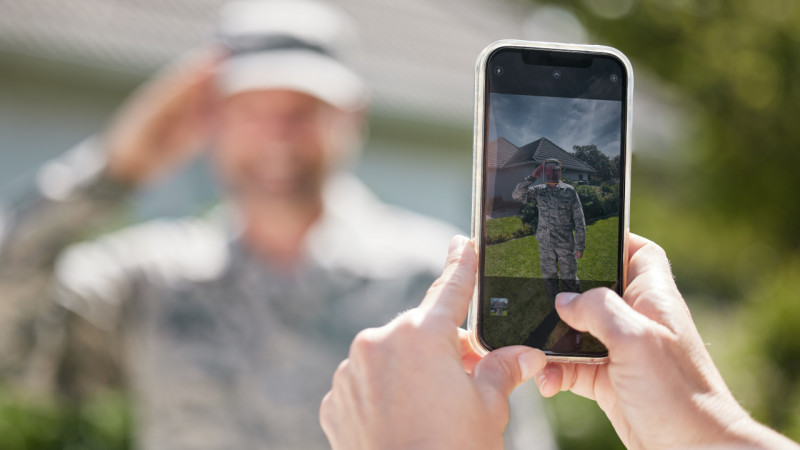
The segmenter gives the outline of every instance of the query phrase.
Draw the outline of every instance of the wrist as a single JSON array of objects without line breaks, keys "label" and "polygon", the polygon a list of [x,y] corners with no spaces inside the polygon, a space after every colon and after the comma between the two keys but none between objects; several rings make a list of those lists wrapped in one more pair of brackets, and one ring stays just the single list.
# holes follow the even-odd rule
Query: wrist
[{"label": "wrist", "polygon": [[101,200],[115,200],[131,191],[132,185],[122,181],[115,176],[109,173],[109,156],[98,142],[97,138],[91,137],[80,143],[58,158],[43,165],[37,174],[37,185],[43,196],[53,200],[63,200],[86,195]]},{"label": "wrist", "polygon": [[798,448],[798,445],[786,437],[774,430],[758,422],[743,411],[744,416],[740,419],[730,424],[725,433],[727,439],[719,443],[728,446],[738,448],[763,449],[786,448]]},{"label": "wrist", "polygon": [[144,172],[136,162],[125,158],[120,157],[111,152],[109,154],[105,169],[103,173],[105,178],[121,185],[132,187],[140,184],[143,178],[142,172]]},{"label": "wrist", "polygon": [[715,396],[716,398],[707,402],[700,408],[701,414],[697,419],[696,424],[706,423],[699,432],[694,435],[694,445],[687,446],[693,448],[736,448],[759,449],[790,448],[800,448],[793,442],[779,433],[753,419],[729,393]]}]

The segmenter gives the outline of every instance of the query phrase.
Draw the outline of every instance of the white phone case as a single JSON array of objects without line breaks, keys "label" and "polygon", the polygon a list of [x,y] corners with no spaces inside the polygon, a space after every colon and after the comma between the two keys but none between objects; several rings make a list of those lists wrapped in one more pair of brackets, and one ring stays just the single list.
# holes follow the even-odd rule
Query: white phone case
[{"label": "white phone case", "polygon": [[[489,57],[495,51],[502,48],[524,48],[562,50],[581,53],[588,53],[614,56],[623,63],[627,74],[626,110],[625,143],[624,191],[623,246],[623,255],[627,255],[629,223],[631,148],[632,101],[634,84],[632,67],[627,57],[619,51],[608,46],[568,44],[515,40],[500,40],[489,45],[479,55],[476,66],[473,160],[472,217],[471,235],[480,259],[483,246],[481,241],[483,234],[481,229],[484,200],[482,191],[484,167],[485,117],[486,81],[486,70]],[[483,346],[478,337],[479,284],[477,282],[470,307],[467,322],[470,345],[480,355],[486,355],[489,350]],[[608,361],[608,357],[596,357],[548,355],[548,361],[593,364],[601,364]],[[622,291],[627,285],[627,258],[623,256],[622,271]]]}]

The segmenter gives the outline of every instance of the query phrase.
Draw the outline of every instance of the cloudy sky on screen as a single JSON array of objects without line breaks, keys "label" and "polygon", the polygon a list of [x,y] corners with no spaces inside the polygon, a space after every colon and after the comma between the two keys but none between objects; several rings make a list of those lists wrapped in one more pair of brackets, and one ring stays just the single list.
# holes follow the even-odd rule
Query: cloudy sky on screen
[{"label": "cloudy sky on screen", "polygon": [[546,137],[563,149],[569,152],[573,152],[573,145],[595,145],[610,158],[620,154],[622,102],[607,100],[581,99],[550,97],[543,97],[493,93],[491,97],[490,124],[494,121],[495,126],[490,126],[488,132],[490,142],[499,137],[504,137],[516,146],[521,147],[542,137]]}]

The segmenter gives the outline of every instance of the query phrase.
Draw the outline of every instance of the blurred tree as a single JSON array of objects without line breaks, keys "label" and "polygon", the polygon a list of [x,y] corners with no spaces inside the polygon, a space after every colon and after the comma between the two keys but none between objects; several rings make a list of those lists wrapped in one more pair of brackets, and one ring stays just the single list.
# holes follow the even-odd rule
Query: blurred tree
[{"label": "blurred tree", "polygon": [[627,2],[631,8],[609,12],[607,0],[591,0],[566,3],[556,0],[541,1],[570,7],[594,36],[626,53],[638,67],[650,70],[697,102],[692,120],[702,124],[703,138],[683,149],[684,153],[691,152],[700,176],[692,177],[693,191],[703,193],[688,198],[696,207],[720,209],[732,219],[750,221],[783,245],[795,250],[800,249],[800,235],[797,231],[800,205],[789,196],[800,191],[800,177],[796,176],[800,160],[800,129],[797,125],[800,114],[800,57],[800,3],[795,0],[639,0]]},{"label": "blurred tree", "polygon": [[[592,35],[591,41],[617,47],[631,59],[637,72],[654,74],[666,85],[682,93],[685,129],[680,129],[666,158],[635,158],[631,215],[632,229],[661,243],[671,257],[678,284],[698,315],[702,334],[717,337],[709,347],[734,392],[756,418],[800,440],[800,336],[796,331],[800,325],[800,271],[800,202],[793,197],[800,189],[800,178],[796,174],[800,160],[800,21],[800,3],[796,0],[584,0],[568,3],[557,0],[538,1],[571,10]],[[604,441],[612,431],[609,426],[581,438]],[[564,448],[578,448],[561,426],[558,439]],[[660,117],[638,117],[636,121],[660,121]],[[570,401],[556,398],[555,410]],[[638,141],[639,147],[652,144]]]},{"label": "blurred tree", "polygon": [[[599,150],[595,144],[590,145],[574,145],[572,154],[577,158],[591,166],[596,171],[590,177],[591,180],[608,181],[613,177],[614,170],[610,158]],[[617,157],[617,162],[620,160]]]}]

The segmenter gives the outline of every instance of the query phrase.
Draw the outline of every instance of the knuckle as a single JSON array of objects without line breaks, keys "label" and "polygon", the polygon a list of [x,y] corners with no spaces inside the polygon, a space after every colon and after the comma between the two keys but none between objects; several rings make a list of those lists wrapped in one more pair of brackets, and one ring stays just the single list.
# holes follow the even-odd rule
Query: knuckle
[{"label": "knuckle", "polygon": [[665,343],[663,340],[664,336],[652,329],[649,329],[645,327],[638,327],[638,329],[629,333],[627,344],[633,355],[637,355],[639,357],[644,357],[648,355],[652,355],[654,352],[661,353]]},{"label": "knuckle", "polygon": [[660,255],[666,257],[666,253],[664,249],[662,247],[656,243],[652,241],[648,241],[644,246],[643,248],[657,255]]},{"label": "knuckle", "polygon": [[339,377],[341,377],[345,375],[349,369],[349,365],[350,365],[349,359],[346,359],[341,362],[340,363],[334,373],[334,378]]},{"label": "knuckle", "polygon": [[492,370],[502,379],[509,380],[519,380],[521,377],[521,372],[515,358],[505,358],[501,356],[501,353],[490,353],[483,359],[490,358]]},{"label": "knuckle", "polygon": [[335,371],[332,377],[332,388],[335,389],[343,384],[347,378],[349,373],[349,367],[350,363],[348,359],[344,359],[339,365]]},{"label": "knuckle", "polygon": [[576,365],[570,363],[567,370],[565,370],[562,380],[562,384],[561,391],[570,391],[577,386],[578,378],[578,369]]},{"label": "knuckle", "polygon": [[653,242],[649,242],[639,251],[644,255],[648,255],[654,260],[665,266],[666,268],[670,268],[669,260],[666,251],[662,247],[657,244]]},{"label": "knuckle", "polygon": [[397,336],[400,341],[407,341],[412,339],[424,329],[425,320],[425,314],[421,311],[417,309],[413,309],[406,312],[397,320],[393,324],[392,335]]},{"label": "knuckle", "polygon": [[330,436],[335,429],[336,419],[338,415],[338,406],[335,398],[333,392],[328,392],[323,398],[320,405],[318,416],[321,428],[325,434]]},{"label": "knuckle", "polygon": [[321,401],[319,415],[320,421],[323,426],[324,427],[329,419],[333,401],[332,396],[333,395],[331,391],[325,394],[325,395]]},{"label": "knuckle", "polygon": [[379,329],[375,328],[368,328],[359,332],[354,339],[350,348],[350,353],[351,357],[368,357],[376,351],[376,348],[380,346],[381,336]]},{"label": "knuckle", "polygon": [[641,350],[643,346],[646,347],[650,345],[654,336],[651,330],[641,324],[635,323],[625,323],[624,326],[614,326],[609,334],[608,342],[608,346],[615,348],[627,348],[633,350]]},{"label": "knuckle", "polygon": [[499,369],[502,373],[505,379],[517,380],[521,379],[521,372],[518,363],[516,363],[516,358],[513,359],[514,363],[509,359],[500,359],[498,365]]},{"label": "knuckle", "polygon": [[446,267],[454,265],[459,265],[464,259],[464,252],[454,252],[450,254],[449,254],[446,260]]},{"label": "knuckle", "polygon": [[428,289],[426,293],[426,296],[431,295],[435,293],[441,289],[445,284],[446,282],[442,278],[441,276],[434,281]]}]

